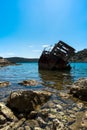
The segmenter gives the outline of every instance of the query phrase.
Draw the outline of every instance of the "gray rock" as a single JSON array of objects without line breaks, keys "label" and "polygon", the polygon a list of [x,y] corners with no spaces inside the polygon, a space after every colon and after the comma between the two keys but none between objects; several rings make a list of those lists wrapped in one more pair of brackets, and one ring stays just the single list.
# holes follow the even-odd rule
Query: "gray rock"
[{"label": "gray rock", "polygon": [[12,110],[17,112],[20,113],[30,113],[30,112],[38,109],[40,107],[37,107],[43,104],[47,101],[49,101],[47,100],[51,97],[51,93],[46,91],[15,91],[17,92],[12,92],[9,97],[7,101],[7,106],[11,108]]},{"label": "gray rock", "polygon": [[71,94],[76,97],[80,99],[85,100],[87,101],[87,79],[83,78],[80,79],[74,83],[72,85],[70,90],[70,94]]}]

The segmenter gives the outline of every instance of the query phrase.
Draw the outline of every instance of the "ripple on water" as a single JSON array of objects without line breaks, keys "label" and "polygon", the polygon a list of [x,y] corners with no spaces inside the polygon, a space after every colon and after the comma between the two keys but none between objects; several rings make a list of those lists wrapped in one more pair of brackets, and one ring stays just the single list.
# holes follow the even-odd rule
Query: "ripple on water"
[{"label": "ripple on water", "polygon": [[[9,66],[0,68],[0,81],[9,81],[11,82],[11,86],[6,87],[4,88],[0,88],[1,92],[0,90],[0,99],[4,97],[5,95],[11,91],[21,89],[42,89],[43,87],[47,87],[47,89],[51,89],[50,88],[54,89],[54,88],[58,90],[66,90],[68,85],[73,84],[71,83],[81,77],[87,77],[87,63],[71,63],[72,68],[70,72],[64,71],[63,72],[59,71],[39,71],[38,68],[38,63],[22,63],[21,65],[15,66]],[[24,80],[26,80],[27,79],[32,79],[42,82],[43,84],[36,87],[30,87],[32,86],[28,87],[30,86],[27,87],[18,85],[18,83]]]}]

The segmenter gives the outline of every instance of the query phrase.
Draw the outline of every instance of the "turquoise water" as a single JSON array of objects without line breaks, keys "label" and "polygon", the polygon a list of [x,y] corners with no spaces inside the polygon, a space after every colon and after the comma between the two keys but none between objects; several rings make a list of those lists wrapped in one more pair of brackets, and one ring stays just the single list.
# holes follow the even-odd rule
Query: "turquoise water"
[{"label": "turquoise water", "polygon": [[87,62],[83,63],[71,63],[72,68],[71,72],[71,76],[73,76],[74,80],[78,80],[77,79],[82,77],[87,78]]},{"label": "turquoise water", "polygon": [[[87,78],[87,63],[71,63],[72,68],[70,72],[62,71],[64,72],[56,71],[39,71],[38,68],[38,63],[22,63],[22,64],[14,66],[9,66],[0,68],[0,81],[10,81],[11,83],[11,85],[7,87],[4,87],[0,88],[0,100],[1,100],[9,95],[10,92],[15,90],[22,89],[32,89],[36,90],[38,89],[42,89],[46,88],[47,89],[51,88],[54,89],[54,88],[58,90],[63,90],[67,89],[67,85],[68,86],[73,83],[73,82],[79,78],[83,77]],[[26,79],[34,79],[40,82],[44,82],[43,83],[39,85],[34,87],[30,86],[27,87],[18,85],[18,83],[24,80],[28,80]]]}]

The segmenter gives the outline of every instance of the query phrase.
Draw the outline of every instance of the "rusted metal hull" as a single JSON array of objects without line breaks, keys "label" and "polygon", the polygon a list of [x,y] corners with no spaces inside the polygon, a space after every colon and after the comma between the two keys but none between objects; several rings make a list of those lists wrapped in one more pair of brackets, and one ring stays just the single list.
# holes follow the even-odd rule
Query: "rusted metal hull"
[{"label": "rusted metal hull", "polygon": [[[55,70],[70,70],[71,69],[71,65],[70,67],[68,60],[70,56],[70,54],[73,54],[74,53],[74,49],[67,45],[63,42],[62,43],[63,44],[56,44],[53,49],[49,52],[50,51],[44,51],[46,50],[43,51],[40,58],[38,62],[39,68],[40,69]],[[60,43],[62,42],[58,42]]]},{"label": "rusted metal hull", "polygon": [[41,58],[40,57],[38,64],[39,62],[39,69],[43,69],[54,70],[64,70],[65,69],[70,70],[71,68],[69,64],[67,63],[69,62],[66,62],[59,57],[53,56],[52,55],[49,59],[49,55],[42,55]]}]

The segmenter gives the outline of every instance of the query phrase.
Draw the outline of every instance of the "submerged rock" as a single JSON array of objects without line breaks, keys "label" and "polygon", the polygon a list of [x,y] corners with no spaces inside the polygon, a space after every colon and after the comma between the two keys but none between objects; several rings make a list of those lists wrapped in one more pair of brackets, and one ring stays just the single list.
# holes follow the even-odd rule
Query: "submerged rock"
[{"label": "submerged rock", "polygon": [[64,130],[64,124],[60,121],[58,119],[54,119],[53,122],[53,129],[56,130]]},{"label": "submerged rock", "polygon": [[[59,100],[59,98],[58,97],[58,101],[51,98],[51,100],[47,100],[50,98],[51,95],[52,94],[46,91],[19,91],[15,92],[12,92],[9,97],[7,103],[8,106],[10,104],[11,107],[9,109],[4,103],[0,103],[0,129],[5,130],[44,130],[78,130],[87,129],[87,112],[84,110],[87,110],[87,109],[83,109],[84,106],[85,105],[80,102],[77,102],[77,104],[73,104],[62,102],[65,100]],[[37,110],[38,106],[38,105],[42,107],[41,108]],[[42,106],[40,105],[45,104]],[[31,110],[35,109],[34,110],[34,111]],[[14,117],[15,115],[15,119]]]},{"label": "submerged rock", "polygon": [[63,98],[67,99],[71,96],[67,93],[61,92],[60,91],[59,96]]},{"label": "submerged rock", "polygon": [[74,94],[72,95],[80,99],[87,101],[87,78],[82,78],[80,79],[74,83],[73,84],[71,87],[70,92],[70,94]]},{"label": "submerged rock", "polygon": [[11,85],[11,83],[7,81],[0,81],[0,87],[5,87]]},{"label": "submerged rock", "polygon": [[22,82],[18,83],[18,84],[26,86],[35,86],[39,84],[36,80],[25,80]]},{"label": "submerged rock", "polygon": [[7,101],[7,106],[9,107],[14,111],[20,113],[26,113],[24,114],[29,113],[30,113],[30,112],[35,110],[39,107],[38,106],[43,104],[51,97],[51,93],[46,91],[15,91],[17,92],[12,92],[9,97]]},{"label": "submerged rock", "polygon": [[81,126],[86,128],[87,130],[87,111],[86,111],[83,116],[82,119]]}]

